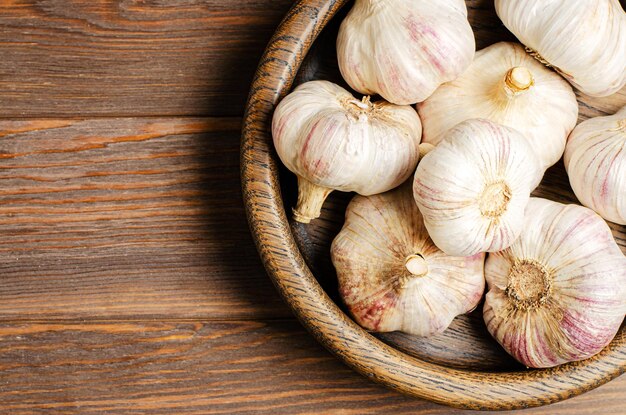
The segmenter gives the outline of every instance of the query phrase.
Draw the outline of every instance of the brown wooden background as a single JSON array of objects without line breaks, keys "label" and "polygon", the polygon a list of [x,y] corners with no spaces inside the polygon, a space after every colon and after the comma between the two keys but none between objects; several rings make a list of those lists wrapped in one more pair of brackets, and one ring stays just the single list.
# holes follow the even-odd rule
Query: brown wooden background
[{"label": "brown wooden background", "polygon": [[[422,401],[405,398],[357,376],[317,345],[292,317],[271,286],[250,239],[242,205],[238,172],[240,124],[247,89],[261,52],[291,0],[120,0],[21,1],[0,0],[0,414],[87,414],[321,413],[356,414],[388,412],[434,414],[463,413]],[[626,377],[585,395],[547,408],[524,411],[529,414],[626,414]]]}]

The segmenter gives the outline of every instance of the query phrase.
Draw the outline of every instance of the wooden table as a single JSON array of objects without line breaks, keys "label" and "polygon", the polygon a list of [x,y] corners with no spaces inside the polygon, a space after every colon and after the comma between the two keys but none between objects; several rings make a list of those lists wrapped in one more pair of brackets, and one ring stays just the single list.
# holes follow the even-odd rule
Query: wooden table
[{"label": "wooden table", "polygon": [[[5,414],[102,414],[309,413],[358,414],[383,412],[437,414],[463,413],[426,402],[405,398],[354,374],[312,340],[277,296],[262,267],[248,232],[240,192],[238,159],[241,115],[250,79],[263,48],[292,0],[252,0],[232,1],[86,0],[50,1],[0,2],[0,413]],[[626,414],[626,378],[622,377],[586,395],[547,408],[525,411],[529,414]]]}]

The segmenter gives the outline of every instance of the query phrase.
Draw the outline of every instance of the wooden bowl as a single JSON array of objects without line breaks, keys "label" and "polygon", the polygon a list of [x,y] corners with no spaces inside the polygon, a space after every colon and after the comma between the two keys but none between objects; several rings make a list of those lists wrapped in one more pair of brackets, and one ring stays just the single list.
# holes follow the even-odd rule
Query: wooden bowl
[{"label": "wooden bowl", "polygon": [[[294,176],[282,168],[273,149],[270,132],[271,118],[276,104],[295,84],[314,79],[327,79],[343,84],[337,68],[334,45],[338,26],[347,9],[340,10],[349,0],[299,0],[290,10],[268,45],[253,82],[245,116],[241,152],[241,167],[244,198],[251,230],[266,269],[280,293],[302,323],[320,343],[359,373],[405,394],[460,408],[477,409],[513,409],[544,405],[569,398],[599,386],[626,371],[626,326],[622,328],[613,341],[602,353],[590,359],[545,370],[526,369],[509,357],[489,335],[482,321],[481,311],[457,318],[449,329],[441,335],[426,339],[395,333],[374,336],[358,326],[342,310],[337,292],[335,275],[329,257],[329,245],[342,226],[345,207],[351,195],[334,192],[326,203],[322,216],[309,225],[292,224],[286,214],[294,204],[297,191]],[[495,15],[492,0],[467,0],[467,6],[479,49],[501,40],[514,40]],[[535,195],[568,203],[575,203],[562,162],[549,171]],[[597,99],[579,96],[582,119],[614,112],[626,103],[626,94],[623,90],[612,97]],[[626,252],[626,233],[624,227],[612,225],[615,237]]]}]

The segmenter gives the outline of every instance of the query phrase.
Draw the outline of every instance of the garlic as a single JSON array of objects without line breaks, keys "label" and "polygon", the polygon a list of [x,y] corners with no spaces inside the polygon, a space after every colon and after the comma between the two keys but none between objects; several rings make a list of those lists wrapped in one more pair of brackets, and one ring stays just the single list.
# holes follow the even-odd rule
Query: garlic
[{"label": "garlic", "polygon": [[626,83],[626,15],[618,0],[495,0],[497,14],[509,30],[541,61],[553,67],[581,91],[591,96],[608,96],[620,90]]},{"label": "garlic", "polygon": [[301,85],[281,101],[275,111],[272,126],[274,144],[280,158],[287,168],[298,176],[298,202],[294,212],[294,219],[305,224],[319,216],[323,202],[332,190],[353,191],[363,195],[377,194],[391,189],[402,183],[412,174],[418,161],[421,135],[421,122],[415,110],[409,106],[397,106],[383,101],[371,103],[368,96],[361,101],[357,100],[345,89],[326,81],[312,81]]},{"label": "garlic", "polygon": [[356,196],[350,203],[347,209],[345,225],[332,243],[331,254],[338,276],[341,296],[357,323],[369,330],[384,332],[397,330],[421,336],[427,336],[444,331],[456,316],[473,310],[481,300],[484,289],[484,254],[478,254],[472,257],[451,257],[439,250],[428,236],[421,216],[413,200],[410,184],[383,194],[369,197]]},{"label": "garlic", "polygon": [[403,105],[424,101],[442,83],[453,80],[467,68],[471,62],[475,51],[475,39],[467,18],[467,10],[464,0],[357,0],[340,27],[337,43],[338,63],[343,77],[352,88],[364,94],[378,94],[390,102]]},{"label": "garlic", "polygon": [[565,205],[538,198],[531,198],[526,211],[523,230],[519,238],[508,250],[488,255],[485,270],[488,287],[483,313],[488,330],[509,354],[528,367],[543,368],[584,359],[594,355],[610,342],[622,324],[626,310],[626,259],[615,242],[607,224],[593,211],[577,205]]},{"label": "garlic", "polygon": [[626,105],[614,115],[605,117],[598,117],[585,121],[575,128],[568,140],[564,159],[571,185],[576,195],[582,204],[594,210],[607,220],[626,226]]},{"label": "garlic", "polygon": [[460,122],[474,118],[485,118],[500,124],[514,128],[523,133],[540,158],[545,170],[557,162],[563,154],[567,137],[576,124],[578,115],[578,105],[575,94],[569,84],[558,75],[527,54],[522,46],[513,43],[501,42],[477,52],[475,59],[467,71],[454,81],[442,85],[425,101],[417,106],[423,125],[423,141],[435,145],[441,141],[446,131]]},{"label": "garlic", "polygon": [[511,245],[521,231],[525,208],[531,193],[543,172],[532,149],[518,131],[483,119],[475,119],[462,122],[447,132],[443,141],[422,159],[415,174],[414,185],[415,200],[422,214],[430,236],[436,245],[448,255],[470,256],[480,252],[492,252],[504,249]]}]

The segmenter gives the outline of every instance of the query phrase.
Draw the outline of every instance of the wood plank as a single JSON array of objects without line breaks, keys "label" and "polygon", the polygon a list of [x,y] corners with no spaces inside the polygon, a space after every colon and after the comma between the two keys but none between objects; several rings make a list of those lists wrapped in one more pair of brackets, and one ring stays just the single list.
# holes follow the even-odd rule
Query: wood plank
[{"label": "wood plank", "polygon": [[1,2],[0,10],[0,117],[70,117],[78,115],[241,115],[251,79],[264,47],[281,19],[292,4],[293,0],[259,0],[219,1],[181,0],[170,1],[148,0],[115,1],[111,0],[71,0],[60,2],[38,0]]},{"label": "wood plank", "polygon": [[[351,371],[319,346],[296,322],[200,322],[57,324],[0,324],[0,400],[4,412],[16,415],[45,413],[116,414],[237,414],[241,413],[270,414],[377,414],[385,412],[401,413],[458,414],[466,413],[419,400],[409,399],[375,384]],[[603,387],[577,398],[545,408],[525,411],[524,414],[619,414],[626,405],[623,389],[626,385],[626,377],[622,377]]]},{"label": "wood plank", "polygon": [[264,271],[250,237],[242,204],[238,168],[240,119],[163,118],[127,119],[0,121],[0,319],[88,319],[93,317],[111,319],[144,318],[273,318],[291,315],[279,298]]},{"label": "wood plank", "polygon": [[[153,116],[192,115],[211,116],[241,116],[249,85],[263,50],[279,22],[292,4],[294,0],[264,0],[218,1],[184,0],[160,1],[68,0],[60,3],[43,0],[0,2],[0,118],[34,117]],[[491,0],[472,0],[467,2],[470,19],[481,21],[474,28],[478,49],[492,44],[495,32],[502,39],[515,40],[498,19]],[[348,10],[343,10],[324,35],[334,44],[338,24]],[[334,48],[327,49],[325,65],[336,68]]]}]

